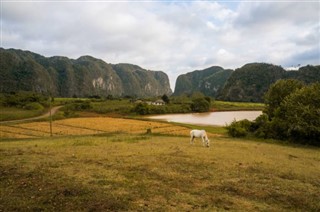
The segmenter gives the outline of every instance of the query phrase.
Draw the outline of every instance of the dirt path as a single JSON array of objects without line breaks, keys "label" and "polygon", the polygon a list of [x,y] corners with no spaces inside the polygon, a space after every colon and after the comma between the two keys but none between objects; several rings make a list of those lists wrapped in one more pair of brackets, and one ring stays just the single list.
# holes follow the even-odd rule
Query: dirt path
[{"label": "dirt path", "polygon": [[[42,115],[35,117],[23,119],[15,120],[5,121],[1,121],[0,124],[15,123],[21,122],[28,121],[36,120],[49,117],[50,115],[50,111],[48,111],[48,112]],[[64,106],[56,106],[51,109],[51,114],[53,115],[62,107]]]}]

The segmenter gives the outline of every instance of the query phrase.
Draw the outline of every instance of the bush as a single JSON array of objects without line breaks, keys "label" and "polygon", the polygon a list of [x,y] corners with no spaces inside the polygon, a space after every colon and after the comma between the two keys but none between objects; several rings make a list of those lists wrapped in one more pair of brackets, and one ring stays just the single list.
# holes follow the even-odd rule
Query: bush
[{"label": "bush", "polygon": [[91,103],[87,101],[85,102],[84,102],[80,101],[82,102],[72,103],[67,105],[64,107],[68,110],[77,111],[81,111],[88,110],[92,109],[92,107]]},{"label": "bush", "polygon": [[208,112],[210,110],[210,106],[211,106],[209,101],[208,101],[203,97],[199,98],[197,98],[193,100],[192,101],[191,108],[193,112]]},{"label": "bush", "polygon": [[64,116],[64,117],[68,118],[75,117],[75,112],[69,109],[65,109],[63,114]]},{"label": "bush", "polygon": [[320,146],[320,95],[320,83],[316,83],[311,85],[303,87],[302,89],[298,90],[290,95],[284,100],[280,106],[278,119],[286,123],[286,136],[290,139],[296,142],[312,144]]},{"label": "bush", "polygon": [[43,103],[47,101],[48,99],[48,97],[42,95],[42,94],[31,92],[25,92],[21,91],[16,93],[6,94],[5,95],[2,101],[3,103],[3,105],[11,107],[23,107],[30,103],[34,102]]},{"label": "bush", "polygon": [[267,106],[266,111],[266,112],[271,119],[275,114],[275,112],[280,105],[283,100],[289,95],[297,90],[301,89],[303,86],[303,82],[293,79],[288,79],[284,80],[278,80],[276,83],[272,84],[266,93],[264,97],[265,102]]},{"label": "bush", "polygon": [[147,104],[146,104],[141,103],[137,104],[135,108],[134,107],[133,111],[141,115],[144,115],[149,114],[149,108]]},{"label": "bush", "polygon": [[167,107],[165,106],[150,106],[149,109],[149,113],[152,114],[163,114],[167,113]]},{"label": "bush", "polygon": [[[272,85],[266,95],[267,108],[263,115],[259,116],[252,125],[255,137],[272,138],[291,141],[296,143],[309,144],[320,146],[320,83],[316,83],[304,86],[299,81],[293,80],[281,80]],[[235,134],[237,133],[231,132],[231,133]]]},{"label": "bush", "polygon": [[236,121],[234,120],[231,124],[227,126],[227,130],[229,135],[233,137],[244,137],[248,135],[248,134],[251,130],[252,126],[252,122],[248,121],[250,120],[244,119],[246,120]]},{"label": "bush", "polygon": [[36,102],[34,102],[26,104],[23,108],[27,110],[44,110],[44,108],[41,104]]},{"label": "bush", "polygon": [[161,97],[161,98],[167,105],[170,101],[169,97],[165,94]]}]

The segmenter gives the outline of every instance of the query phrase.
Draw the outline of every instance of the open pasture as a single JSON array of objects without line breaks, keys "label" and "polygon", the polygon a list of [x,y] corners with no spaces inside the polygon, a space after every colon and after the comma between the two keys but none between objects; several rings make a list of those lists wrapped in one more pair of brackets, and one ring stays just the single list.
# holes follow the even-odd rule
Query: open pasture
[{"label": "open pasture", "polygon": [[0,147],[0,211],[186,211],[320,211],[320,171],[319,164],[320,158],[319,149],[274,144],[220,137],[212,139],[211,148],[204,148],[199,140],[193,145],[189,145],[189,137],[179,136],[168,136],[114,133],[89,136],[62,136],[50,138],[28,139],[13,141],[2,141]]},{"label": "open pasture", "polygon": [[[168,135],[189,136],[190,129],[183,126],[179,126],[167,123],[148,121],[129,119],[118,118],[102,117],[93,117],[89,118],[74,118],[54,121],[52,125],[52,130],[53,136],[70,135],[89,135],[107,133],[125,133],[142,134],[146,133],[149,128],[152,133],[159,134]],[[49,122],[29,122],[31,123],[26,123],[10,125],[0,125],[0,139],[13,138],[27,138],[50,137],[50,127]],[[209,133],[209,136],[217,136],[215,135]]]},{"label": "open pasture", "polygon": [[21,119],[34,117],[42,114],[44,112],[41,110],[30,110],[19,108],[9,107],[5,107],[0,105],[0,121],[16,120]]}]

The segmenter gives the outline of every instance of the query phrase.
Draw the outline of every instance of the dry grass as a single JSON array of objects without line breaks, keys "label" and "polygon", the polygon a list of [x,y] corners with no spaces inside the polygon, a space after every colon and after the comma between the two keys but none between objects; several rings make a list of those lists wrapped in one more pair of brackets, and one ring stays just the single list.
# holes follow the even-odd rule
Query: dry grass
[{"label": "dry grass", "polygon": [[43,210],[52,211],[195,211],[222,211],[226,210],[239,211],[320,211],[320,205],[320,153],[319,149],[304,148],[217,137],[213,141],[211,148],[203,148],[199,140],[195,145],[190,145],[188,137],[177,137],[118,133],[114,135],[57,137],[53,138],[29,139],[21,141],[2,141],[0,147],[0,188],[1,192],[0,205],[0,211],[39,211]]},{"label": "dry grass", "polygon": [[[65,135],[89,135],[105,133],[116,133],[114,132],[132,133],[137,134],[146,133],[147,129],[151,129],[152,133],[168,135],[173,135],[188,136],[190,131],[188,127],[173,125],[173,124],[139,120],[118,118],[102,117],[92,117],[88,118],[74,118],[54,121],[52,130],[54,136]],[[32,122],[28,123],[18,124],[8,126],[0,125],[0,139],[12,138],[49,137],[50,135],[50,126],[48,122]],[[209,134],[209,136],[216,136],[213,134]]]}]

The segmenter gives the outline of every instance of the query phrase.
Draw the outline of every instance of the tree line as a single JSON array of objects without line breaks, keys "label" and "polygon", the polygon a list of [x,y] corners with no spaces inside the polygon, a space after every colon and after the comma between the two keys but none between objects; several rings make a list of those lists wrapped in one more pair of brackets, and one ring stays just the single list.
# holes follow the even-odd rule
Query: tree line
[{"label": "tree line", "polygon": [[235,121],[228,126],[227,125],[228,132],[231,136],[236,137],[253,136],[261,138],[266,138],[277,139],[295,142],[296,143],[308,144],[320,146],[320,83],[315,83],[307,85],[298,80],[290,79],[285,80],[279,80],[275,83],[271,85],[269,89],[264,96],[264,100],[266,107],[262,114],[252,122],[247,120]]}]

